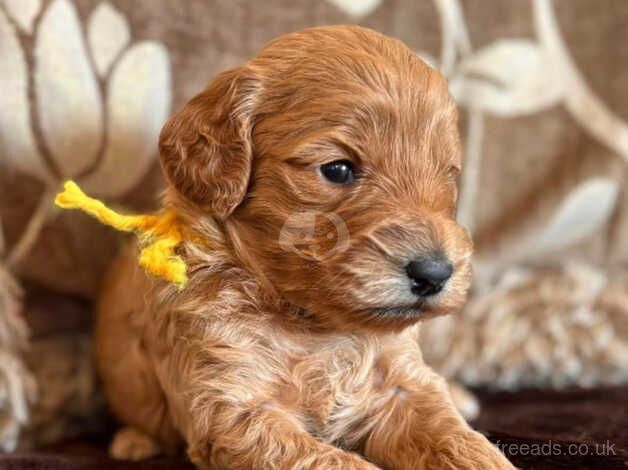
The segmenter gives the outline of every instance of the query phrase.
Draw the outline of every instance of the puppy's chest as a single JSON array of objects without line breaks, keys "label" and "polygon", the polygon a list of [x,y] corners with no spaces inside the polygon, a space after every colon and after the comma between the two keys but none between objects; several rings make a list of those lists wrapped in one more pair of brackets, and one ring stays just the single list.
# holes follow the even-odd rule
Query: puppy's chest
[{"label": "puppy's chest", "polygon": [[336,435],[343,435],[345,429],[352,426],[353,422],[360,419],[363,412],[362,408],[372,390],[373,384],[377,379],[376,359],[379,353],[379,346],[376,341],[360,338],[351,338],[328,343],[319,344],[291,358],[288,364],[287,376],[279,391],[278,398],[282,405],[294,409],[310,432],[329,442],[336,440]]}]

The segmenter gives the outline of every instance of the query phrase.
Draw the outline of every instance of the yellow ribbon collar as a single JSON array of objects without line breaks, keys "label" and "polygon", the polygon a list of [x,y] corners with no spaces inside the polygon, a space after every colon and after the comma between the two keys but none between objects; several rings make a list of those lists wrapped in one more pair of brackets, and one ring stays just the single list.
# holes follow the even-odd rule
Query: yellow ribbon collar
[{"label": "yellow ribbon collar", "polygon": [[139,260],[139,264],[148,274],[165,279],[175,284],[180,288],[184,288],[187,282],[187,267],[183,259],[175,253],[175,248],[183,241],[186,230],[174,212],[168,211],[155,215],[122,215],[109,208],[102,202],[88,196],[72,181],[67,181],[64,185],[64,190],[58,194],[55,199],[56,206],[66,209],[79,209],[97,219],[102,223],[121,231],[130,232],[135,232],[138,237],[141,250]]}]

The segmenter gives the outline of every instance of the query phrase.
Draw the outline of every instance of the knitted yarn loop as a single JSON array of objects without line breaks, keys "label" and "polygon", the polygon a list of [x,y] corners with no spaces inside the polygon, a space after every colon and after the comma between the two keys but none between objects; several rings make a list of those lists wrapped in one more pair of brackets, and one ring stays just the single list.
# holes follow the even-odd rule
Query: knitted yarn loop
[{"label": "knitted yarn loop", "polygon": [[55,197],[55,205],[65,209],[78,209],[92,216],[102,223],[121,231],[134,232],[138,237],[141,250],[139,258],[139,264],[148,274],[165,279],[175,284],[180,288],[184,288],[187,282],[187,267],[183,259],[175,253],[175,249],[185,238],[186,230],[175,213],[167,210],[159,214],[151,215],[126,215],[120,214],[109,208],[101,201],[87,196],[74,181],[66,181],[64,185],[64,190]]}]

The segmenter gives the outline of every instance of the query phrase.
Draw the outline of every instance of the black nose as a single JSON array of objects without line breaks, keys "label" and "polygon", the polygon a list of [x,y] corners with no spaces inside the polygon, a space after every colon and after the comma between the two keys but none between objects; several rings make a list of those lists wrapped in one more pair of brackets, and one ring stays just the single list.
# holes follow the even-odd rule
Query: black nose
[{"label": "black nose", "polygon": [[420,296],[429,296],[434,295],[440,292],[448,279],[451,277],[453,270],[452,264],[445,258],[441,255],[431,255],[422,257],[410,262],[406,267],[406,271],[408,276],[412,282],[411,289],[414,294]]}]

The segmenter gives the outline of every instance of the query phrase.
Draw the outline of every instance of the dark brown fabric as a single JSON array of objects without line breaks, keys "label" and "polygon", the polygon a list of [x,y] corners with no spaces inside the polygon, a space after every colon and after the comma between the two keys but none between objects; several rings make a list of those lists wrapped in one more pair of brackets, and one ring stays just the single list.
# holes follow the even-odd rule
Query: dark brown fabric
[{"label": "dark brown fabric", "polygon": [[29,421],[20,435],[19,449],[32,449],[73,438],[87,432],[103,431],[107,424],[104,413],[105,407],[92,362],[91,329],[93,306],[80,298],[61,295],[40,286],[26,284],[22,313],[28,324],[31,334],[30,344],[24,355],[24,360],[36,379],[38,390],[37,400],[29,408]]},{"label": "dark brown fabric", "polygon": [[[628,387],[621,387],[589,390],[575,389],[564,391],[532,390],[498,394],[480,393],[483,407],[480,417],[473,423],[475,428],[485,433],[491,441],[496,443],[519,468],[540,469],[568,468],[573,469],[607,469],[628,467]],[[533,455],[533,447],[538,448],[543,455]],[[526,451],[522,443],[530,446]],[[549,446],[552,450],[547,452]]]}]

